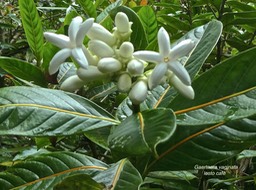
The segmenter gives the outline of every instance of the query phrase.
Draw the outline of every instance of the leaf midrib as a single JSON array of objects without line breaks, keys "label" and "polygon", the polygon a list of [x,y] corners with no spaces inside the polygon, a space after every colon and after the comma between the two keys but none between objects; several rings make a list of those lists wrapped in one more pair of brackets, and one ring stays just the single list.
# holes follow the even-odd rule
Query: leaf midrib
[{"label": "leaf midrib", "polygon": [[93,115],[82,113],[77,112],[68,110],[66,110],[54,107],[47,106],[43,105],[35,104],[5,104],[7,105],[2,105],[1,104],[0,109],[4,108],[13,107],[30,107],[44,109],[59,112],[65,113],[78,116],[83,117],[94,119],[97,119],[106,121],[111,122],[117,125],[121,122],[114,119]]}]

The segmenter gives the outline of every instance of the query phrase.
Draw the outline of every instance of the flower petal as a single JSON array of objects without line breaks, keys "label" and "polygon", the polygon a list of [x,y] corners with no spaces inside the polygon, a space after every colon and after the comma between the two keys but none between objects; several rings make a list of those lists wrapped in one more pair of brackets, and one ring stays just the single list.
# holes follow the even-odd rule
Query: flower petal
[{"label": "flower petal", "polygon": [[46,39],[48,41],[52,43],[56,46],[62,49],[64,48],[68,48],[70,43],[70,40],[68,36],[61,34],[57,34],[49,32],[44,32],[44,36]]},{"label": "flower petal", "polygon": [[138,52],[134,52],[133,55],[135,57],[139,59],[141,59],[145,61],[156,63],[158,63],[162,61],[162,58],[159,53],[152,51],[136,51]]},{"label": "flower petal", "polygon": [[64,49],[63,49],[57,52],[52,59],[49,64],[49,74],[51,75],[57,72],[59,68],[60,65],[70,56],[71,56],[71,51],[73,50],[66,48]]},{"label": "flower petal", "polygon": [[160,53],[162,57],[167,57],[169,54],[171,48],[170,43],[170,39],[168,34],[166,30],[162,27],[161,27],[158,32],[158,39],[159,53]]},{"label": "flower petal", "polygon": [[83,68],[87,69],[88,67],[88,63],[87,58],[86,58],[84,53],[83,52],[82,48],[73,48],[72,51],[72,56],[79,65]]},{"label": "flower petal", "polygon": [[83,81],[76,75],[72,75],[74,76],[71,76],[68,78],[61,84],[60,89],[65,91],[72,92],[73,92],[79,89],[84,85],[84,81]]},{"label": "flower petal", "polygon": [[187,71],[183,65],[178,61],[172,61],[167,63],[168,65],[168,69],[170,69],[184,84],[190,86],[191,84],[191,80],[189,75]]},{"label": "flower petal", "polygon": [[83,53],[84,53],[87,59],[89,65],[97,65],[98,61],[98,60],[97,56],[93,56],[87,49],[85,46],[82,46]]},{"label": "flower petal", "polygon": [[78,32],[80,26],[83,20],[82,21],[82,17],[78,16],[74,18],[73,18],[68,29],[68,33],[71,43],[74,44],[76,43],[76,36]]},{"label": "flower petal", "polygon": [[183,57],[184,56],[188,56],[191,51],[192,51],[195,46],[195,44],[192,40],[188,39],[183,41],[182,41],[175,46],[171,49],[170,53],[169,57],[170,56],[172,60]]},{"label": "flower petal", "polygon": [[161,63],[157,65],[156,66],[153,71],[149,78],[148,85],[149,83],[149,87],[151,90],[161,83],[162,78],[163,78],[167,71],[167,64],[165,63]]},{"label": "flower petal", "polygon": [[86,34],[92,26],[94,21],[94,18],[90,18],[88,19],[80,25],[79,29],[76,36],[76,43],[77,47],[78,47],[82,46],[84,38]]},{"label": "flower petal", "polygon": [[170,84],[173,85],[173,86],[179,93],[185,97],[190,99],[194,99],[195,94],[193,88],[190,86],[188,86],[181,82],[179,78],[177,76],[173,75],[170,79]]}]

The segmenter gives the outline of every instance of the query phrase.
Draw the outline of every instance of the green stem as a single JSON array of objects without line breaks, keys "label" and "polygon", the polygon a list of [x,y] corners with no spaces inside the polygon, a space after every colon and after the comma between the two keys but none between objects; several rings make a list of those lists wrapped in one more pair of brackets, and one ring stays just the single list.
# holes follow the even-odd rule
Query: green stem
[{"label": "green stem", "polygon": [[132,104],[132,109],[134,114],[137,113],[141,112],[140,111],[140,103],[139,105],[135,104]]}]

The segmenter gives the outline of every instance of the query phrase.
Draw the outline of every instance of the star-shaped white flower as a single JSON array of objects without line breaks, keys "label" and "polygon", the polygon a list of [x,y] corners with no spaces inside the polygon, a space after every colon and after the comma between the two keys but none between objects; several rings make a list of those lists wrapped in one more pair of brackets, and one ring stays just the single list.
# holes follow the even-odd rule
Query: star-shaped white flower
[{"label": "star-shaped white flower", "polygon": [[189,75],[187,71],[184,67],[179,61],[179,59],[187,55],[191,52],[195,45],[193,41],[189,39],[182,41],[173,47],[171,48],[169,36],[166,30],[162,27],[161,27],[158,32],[158,40],[159,52],[149,51],[138,51],[133,54],[136,58],[155,63],[157,64],[149,78],[148,84],[150,89],[154,88],[161,83],[162,78],[164,77],[167,71],[168,70],[172,71],[180,80],[183,83],[188,86],[192,85],[191,84],[191,80]]},{"label": "star-shaped white flower", "polygon": [[94,20],[93,18],[87,19],[84,23],[80,16],[76,16],[71,22],[68,31],[68,36],[61,34],[57,34],[49,32],[44,32],[44,37],[49,41],[58,47],[62,49],[56,53],[50,62],[49,69],[49,74],[53,74],[58,71],[59,67],[67,58],[71,56],[81,67],[86,68],[88,67],[88,62],[86,56],[87,52],[83,52],[88,50],[84,47],[83,42],[85,36],[91,27],[92,27]]}]

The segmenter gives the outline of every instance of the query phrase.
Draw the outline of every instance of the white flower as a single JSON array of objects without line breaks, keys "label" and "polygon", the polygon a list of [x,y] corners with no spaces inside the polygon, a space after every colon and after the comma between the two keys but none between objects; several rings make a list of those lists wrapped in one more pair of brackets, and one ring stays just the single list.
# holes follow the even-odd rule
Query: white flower
[{"label": "white flower", "polygon": [[122,33],[126,33],[130,32],[131,28],[131,23],[130,23],[128,18],[126,14],[122,12],[118,12],[115,17],[115,24],[117,28],[118,31]]},{"label": "white flower", "polygon": [[159,54],[158,52],[150,51],[138,51],[134,53],[134,57],[150,62],[156,63],[157,64],[149,78],[149,88],[152,89],[159,85],[162,79],[165,75],[168,69],[174,73],[180,80],[180,81],[186,85],[190,86],[191,85],[191,81],[190,77],[188,73],[184,67],[179,61],[179,59],[189,54],[194,47],[195,45],[193,41],[189,39],[182,41],[178,44],[172,48],[171,49],[169,36],[165,29],[162,26],[158,32],[158,38]]},{"label": "white flower", "polygon": [[88,62],[83,49],[83,41],[86,34],[91,27],[92,27],[94,20],[93,18],[87,19],[84,23],[80,16],[74,18],[70,24],[68,31],[68,36],[61,34],[57,34],[49,32],[45,32],[44,35],[46,39],[52,43],[62,49],[56,53],[50,62],[49,69],[49,74],[53,74],[58,71],[59,66],[70,56],[74,58],[74,59],[81,67],[86,68],[88,67]]},{"label": "white flower", "polygon": [[97,67],[95,66],[90,65],[89,64],[88,69],[84,69],[80,67],[80,68],[77,69],[77,73],[78,77],[86,83],[89,82],[100,80],[102,80],[108,77],[108,75],[99,71]]},{"label": "white flower", "polygon": [[193,89],[192,86],[188,86],[182,83],[179,78],[178,78],[174,75],[172,74],[171,78],[170,76],[169,79],[170,85],[174,85],[173,86],[180,94],[189,99],[194,99],[195,94]]},{"label": "white flower", "polygon": [[144,70],[144,64],[140,61],[136,59],[132,59],[128,62],[127,67],[127,72],[133,76],[138,76],[142,74],[143,74]]},{"label": "white flower", "polygon": [[139,80],[139,81],[135,83],[135,84],[132,88],[129,93],[129,97],[133,104],[137,105],[141,103],[146,99],[148,90],[147,83],[143,80]]},{"label": "white flower", "polygon": [[114,51],[109,45],[104,42],[100,40],[90,40],[88,46],[89,50],[93,53],[99,57],[112,57],[114,55]]},{"label": "white flower", "polygon": [[119,40],[123,41],[128,40],[132,32],[131,28],[132,22],[129,22],[129,19],[126,14],[122,12],[118,12],[115,17],[115,23],[116,27],[114,29],[114,36],[116,36]]},{"label": "white flower", "polygon": [[103,73],[113,73],[118,71],[122,69],[122,63],[118,60],[114,58],[110,57],[106,57],[108,58],[102,58],[98,63],[98,70],[102,72]]},{"label": "white flower", "polygon": [[123,75],[122,73],[118,79],[117,87],[120,92],[128,92],[130,89],[132,85],[132,81],[131,76],[127,73],[123,73]]},{"label": "white flower", "polygon": [[116,40],[116,39],[113,34],[109,32],[109,31],[99,24],[97,23],[93,23],[92,27],[90,29],[87,34],[87,36],[91,39],[100,40],[106,43],[110,46],[113,46],[115,44]]},{"label": "white flower", "polygon": [[72,92],[73,92],[79,89],[84,85],[84,81],[82,81],[77,75],[73,75],[68,78],[61,84],[60,89],[65,91]]}]

